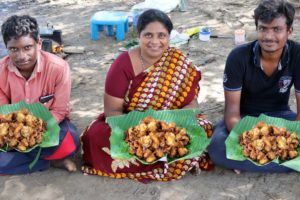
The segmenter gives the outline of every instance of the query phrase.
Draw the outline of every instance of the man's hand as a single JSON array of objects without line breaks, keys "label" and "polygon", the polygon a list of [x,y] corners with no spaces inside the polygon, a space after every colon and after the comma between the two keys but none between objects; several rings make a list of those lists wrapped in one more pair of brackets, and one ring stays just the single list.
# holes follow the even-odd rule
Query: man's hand
[{"label": "man's hand", "polygon": [[240,118],[240,107],[241,91],[225,91],[225,109],[224,118],[226,127],[229,132],[231,131],[235,124],[239,122]]}]

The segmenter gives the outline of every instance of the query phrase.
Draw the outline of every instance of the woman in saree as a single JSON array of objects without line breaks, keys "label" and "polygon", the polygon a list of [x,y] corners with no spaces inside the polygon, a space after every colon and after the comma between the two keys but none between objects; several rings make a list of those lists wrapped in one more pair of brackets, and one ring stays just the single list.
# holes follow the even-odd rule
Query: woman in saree
[{"label": "woman in saree", "polygon": [[[169,47],[169,41],[170,33],[173,27],[172,22],[166,14],[158,10],[150,9],[141,14],[138,20],[137,28],[139,41],[139,47],[133,49],[120,55],[113,63],[110,68],[106,78],[104,100],[104,112],[93,122],[90,125],[81,136],[84,166],[81,168],[84,173],[102,176],[109,176],[115,178],[128,178],[140,181],[145,183],[151,180],[156,180],[167,181],[179,179],[187,172],[193,169],[210,169],[212,164],[206,154],[190,159],[178,161],[169,165],[164,162],[156,162],[155,164],[145,165],[134,159],[125,160],[113,159],[110,155],[110,145],[109,138],[111,133],[111,129],[105,121],[106,117],[125,114],[133,110],[144,111],[150,108],[157,110],[166,110],[188,108],[198,108],[197,98],[199,91],[199,82],[201,78],[201,73],[187,58],[179,49]],[[212,124],[199,115],[197,117],[199,125],[203,127],[209,137],[212,135]]]}]

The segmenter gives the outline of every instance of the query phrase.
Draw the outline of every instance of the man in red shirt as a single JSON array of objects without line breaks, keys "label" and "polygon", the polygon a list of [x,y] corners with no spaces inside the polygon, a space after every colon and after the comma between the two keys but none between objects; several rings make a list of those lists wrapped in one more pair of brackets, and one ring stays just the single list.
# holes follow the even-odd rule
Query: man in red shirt
[{"label": "man in red shirt", "polygon": [[29,165],[37,153],[37,149],[27,154],[14,151],[4,152],[0,152],[0,174],[12,174],[29,173],[35,171],[47,169],[49,166],[49,159],[54,166],[60,166],[64,167],[69,171],[76,171],[76,166],[68,157],[74,154],[78,148],[79,144],[78,135],[73,124],[70,123],[68,116],[70,112],[69,105],[71,86],[70,69],[68,63],[55,55],[45,52],[41,50],[41,41],[37,21],[28,15],[20,16],[15,15],[8,18],[2,25],[1,30],[4,42],[8,51],[8,55],[0,60],[0,105],[16,103],[23,100],[29,103],[34,103],[39,102],[49,109],[53,116],[60,125],[60,142],[57,147],[47,148],[43,149],[41,157],[35,166],[29,170]]}]

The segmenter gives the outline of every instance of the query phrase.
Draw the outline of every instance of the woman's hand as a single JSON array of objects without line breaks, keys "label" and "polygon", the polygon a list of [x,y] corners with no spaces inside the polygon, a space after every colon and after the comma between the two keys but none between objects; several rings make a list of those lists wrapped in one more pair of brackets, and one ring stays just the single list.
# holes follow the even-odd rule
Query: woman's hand
[{"label": "woman's hand", "polygon": [[106,117],[108,117],[116,115],[122,115],[123,113],[123,111],[124,99],[119,98],[111,96],[105,93],[104,96],[104,112]]},{"label": "woman's hand", "polygon": [[199,108],[199,103],[198,105],[197,97],[196,97],[192,100],[194,101],[192,101],[187,105],[183,107],[183,109],[194,108],[194,109]]}]

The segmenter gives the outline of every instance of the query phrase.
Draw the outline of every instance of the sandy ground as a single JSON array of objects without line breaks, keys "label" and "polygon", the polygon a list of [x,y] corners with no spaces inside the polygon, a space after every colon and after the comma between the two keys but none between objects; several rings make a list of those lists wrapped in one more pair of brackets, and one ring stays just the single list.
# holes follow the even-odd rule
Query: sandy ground
[{"label": "sandy ground", "polygon": [[[104,177],[86,176],[79,172],[71,174],[63,170],[51,168],[49,171],[19,176],[0,176],[0,199],[39,199],[44,200],[61,199],[140,199],[147,200],[162,199],[186,200],[203,199],[219,200],[224,199],[277,199],[288,200],[299,199],[300,177],[298,173],[282,174],[273,174],[243,173],[238,175],[231,171],[217,167],[213,172],[203,172],[198,176],[188,175],[178,181],[166,183],[156,182],[145,185],[129,180],[117,180]],[[135,4],[142,1],[125,0],[19,0],[0,0],[0,22],[13,13],[18,14],[29,14],[39,19],[40,25],[52,24],[55,28],[63,31],[64,45],[85,46],[85,53],[68,55],[67,59],[72,69],[72,96],[71,100],[72,108],[71,116],[80,133],[103,109],[103,90],[106,73],[119,48],[134,35],[131,30],[126,36],[126,41],[118,42],[113,38],[107,38],[102,32],[100,41],[91,41],[89,35],[89,17],[98,10],[121,10],[128,11]],[[235,29],[242,28],[246,30],[248,41],[253,38],[251,34],[255,29],[252,17],[253,11],[257,2],[256,0],[187,0],[187,12],[181,12],[175,11],[170,14],[176,30],[180,30],[201,25],[206,25],[210,27],[215,35],[232,36]],[[199,99],[201,109],[211,121],[216,122],[222,118],[224,101],[222,85],[222,78],[225,60],[229,52],[234,46],[234,38],[226,39],[212,39],[208,42],[202,42],[197,39],[192,39],[190,43],[181,47],[202,70],[201,92]],[[293,38],[296,40],[300,40],[299,21],[298,7]],[[78,168],[81,164],[79,153],[75,158]],[[293,96],[290,101],[294,109],[295,101]]]}]

